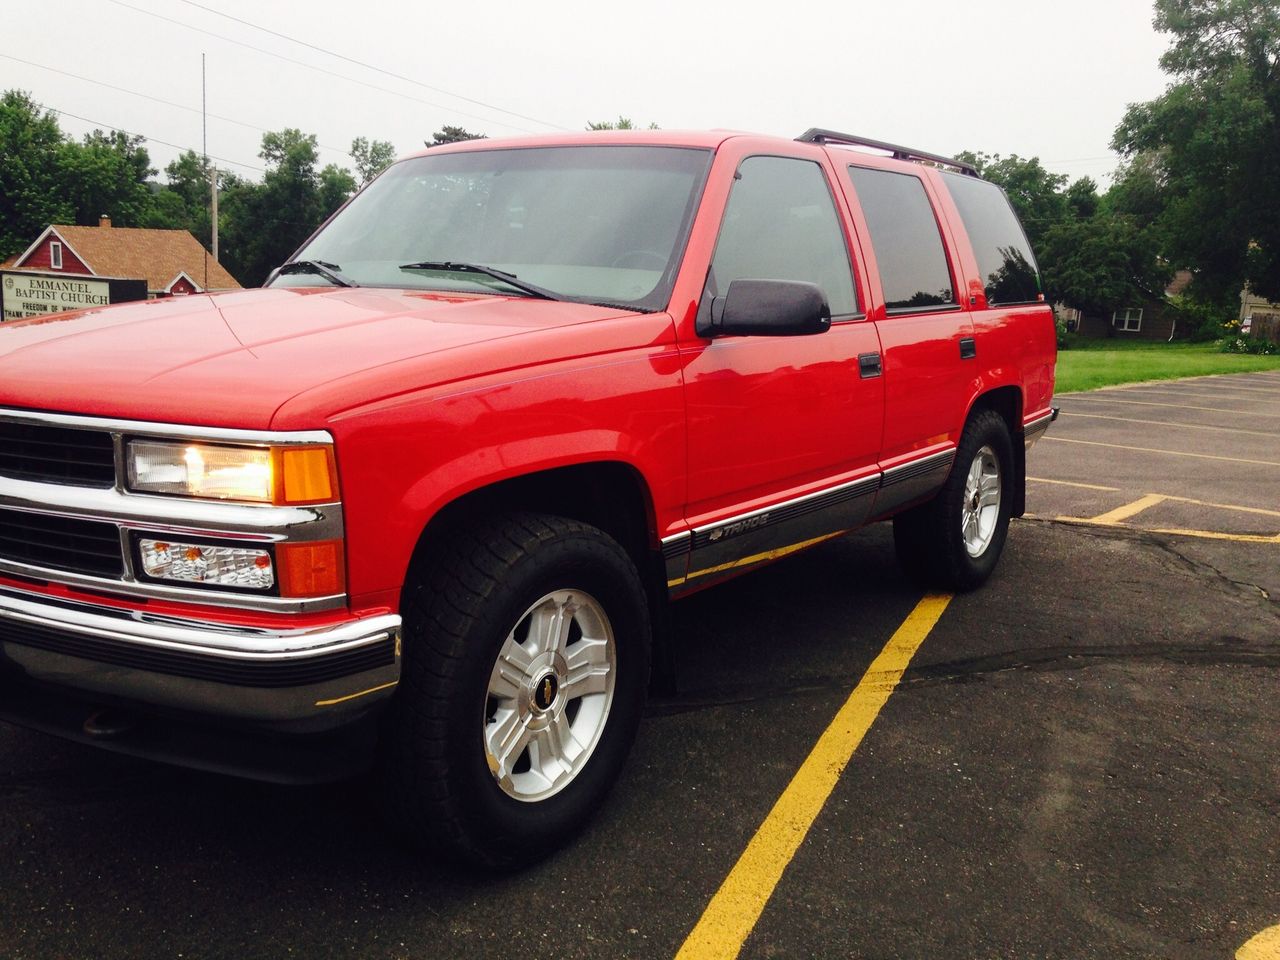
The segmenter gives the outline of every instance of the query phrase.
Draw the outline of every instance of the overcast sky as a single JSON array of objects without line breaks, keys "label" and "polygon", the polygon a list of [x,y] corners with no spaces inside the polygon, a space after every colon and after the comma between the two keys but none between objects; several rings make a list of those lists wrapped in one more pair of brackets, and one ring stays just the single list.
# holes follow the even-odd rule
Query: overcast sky
[{"label": "overcast sky", "polygon": [[[59,112],[62,128],[76,137],[100,125],[146,135],[154,165],[160,169],[180,151],[159,141],[201,149],[201,53],[207,55],[208,152],[242,175],[259,177],[261,131],[295,127],[318,136],[322,161],[348,165],[347,152],[354,136],[389,140],[401,154],[412,152],[445,123],[496,136],[569,129],[620,115],[667,128],[732,128],[793,137],[815,125],[949,154],[965,149],[1039,157],[1052,171],[1103,180],[1116,164],[1107,144],[1128,103],[1151,99],[1167,84],[1156,63],[1168,40],[1151,28],[1152,6],[1142,0],[877,0],[746,2],[651,0],[645,3],[501,0],[485,4],[318,0],[58,0],[57,8],[0,0],[5,28],[0,43],[0,89],[19,88]],[[314,46],[378,67],[404,80],[328,55]],[[255,28],[262,27],[313,46],[305,46]]]}]

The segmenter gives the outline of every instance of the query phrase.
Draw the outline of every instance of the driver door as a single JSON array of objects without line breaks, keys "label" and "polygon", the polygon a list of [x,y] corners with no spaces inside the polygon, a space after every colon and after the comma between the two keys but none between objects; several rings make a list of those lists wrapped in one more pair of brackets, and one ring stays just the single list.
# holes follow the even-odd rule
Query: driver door
[{"label": "driver door", "polygon": [[670,585],[677,593],[694,589],[862,523],[871,507],[878,479],[877,463],[883,427],[884,392],[879,363],[880,346],[875,326],[865,320],[854,280],[847,215],[839,205],[826,159],[754,155],[743,158],[736,168],[699,310],[702,315],[735,279],[799,280],[819,284],[831,307],[834,322],[827,333],[810,336],[724,336],[682,344],[688,417],[689,467],[687,518],[694,529],[686,577]]}]

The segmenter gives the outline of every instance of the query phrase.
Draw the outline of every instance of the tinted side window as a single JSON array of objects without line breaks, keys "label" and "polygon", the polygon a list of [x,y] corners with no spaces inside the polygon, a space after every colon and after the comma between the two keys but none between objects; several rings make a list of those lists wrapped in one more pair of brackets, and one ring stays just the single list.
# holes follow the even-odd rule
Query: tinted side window
[{"label": "tinted side window", "polygon": [[891,312],[904,312],[951,305],[954,301],[952,282],[937,221],[921,181],[916,176],[851,166],[848,171],[866,220],[879,269],[887,309]]},{"label": "tinted side window", "polygon": [[739,179],[734,183],[724,216],[709,279],[710,294],[722,297],[734,279],[776,279],[816,283],[825,292],[834,318],[858,313],[848,252],[827,181],[821,167],[812,161],[775,157],[751,157],[739,166]]},{"label": "tinted side window", "polygon": [[1005,194],[994,184],[969,176],[945,172],[944,178],[960,214],[974,250],[983,279],[988,304],[1010,304],[1036,302],[1041,292],[1037,265],[1024,232]]}]

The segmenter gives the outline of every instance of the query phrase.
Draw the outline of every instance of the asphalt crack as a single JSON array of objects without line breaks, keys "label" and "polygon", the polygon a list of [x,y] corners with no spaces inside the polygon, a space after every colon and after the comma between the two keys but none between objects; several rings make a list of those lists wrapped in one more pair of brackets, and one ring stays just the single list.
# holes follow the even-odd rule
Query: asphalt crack
[{"label": "asphalt crack", "polygon": [[[1248,666],[1269,669],[1280,669],[1280,643],[1254,642],[1226,635],[1214,641],[1195,643],[1164,643],[1065,645],[1003,651],[976,657],[909,666],[898,683],[899,688],[922,688],[932,686],[978,682],[993,675],[1018,671],[1046,673],[1086,669],[1110,663],[1164,662],[1184,666]],[[741,706],[846,690],[860,678],[848,676],[827,676],[794,683],[771,683],[768,692],[760,693],[755,686],[730,686],[707,689],[683,698],[651,700],[645,714],[650,717],[662,717],[726,707]]]},{"label": "asphalt crack", "polygon": [[1250,591],[1255,591],[1265,600],[1270,601],[1271,597],[1267,590],[1258,584],[1233,579],[1210,562],[1189,557],[1168,541],[1152,537],[1150,542],[1185,565],[1189,569],[1195,571],[1206,569],[1223,582]]},{"label": "asphalt crack", "polygon": [[1037,517],[1033,518],[1020,518],[1020,522],[1041,524],[1070,529],[1100,540],[1126,540],[1152,546],[1173,559],[1185,570],[1195,575],[1207,574],[1210,578],[1232,587],[1238,588],[1271,603],[1275,603],[1268,590],[1256,583],[1234,579],[1210,562],[1189,556],[1177,547],[1170,536],[1157,534],[1141,528],[1121,526],[1091,526],[1048,518]]}]

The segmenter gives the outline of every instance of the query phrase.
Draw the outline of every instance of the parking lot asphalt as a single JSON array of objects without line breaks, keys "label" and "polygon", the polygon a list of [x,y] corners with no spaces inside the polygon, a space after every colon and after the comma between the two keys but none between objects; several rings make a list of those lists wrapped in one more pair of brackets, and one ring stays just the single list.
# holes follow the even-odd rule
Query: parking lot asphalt
[{"label": "parking lot asphalt", "polygon": [[[1226,957],[1280,922],[1280,603],[1280,375],[1254,373],[1063,396],[1063,415],[1029,455],[1029,517],[1014,524],[1001,566],[984,589],[951,600],[852,756],[746,936],[741,957]],[[885,524],[820,546],[675,606],[680,692],[651,702],[633,757],[612,797],[575,845],[514,877],[474,877],[418,857],[384,832],[357,782],[313,789],[260,785],[117,757],[0,725],[0,957],[673,957],[833,717],[922,595],[897,572]]]}]

